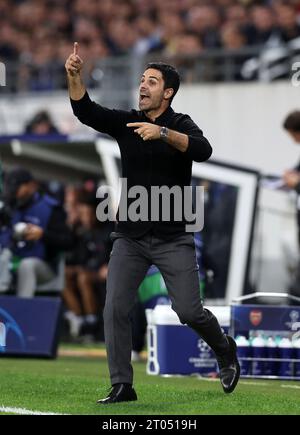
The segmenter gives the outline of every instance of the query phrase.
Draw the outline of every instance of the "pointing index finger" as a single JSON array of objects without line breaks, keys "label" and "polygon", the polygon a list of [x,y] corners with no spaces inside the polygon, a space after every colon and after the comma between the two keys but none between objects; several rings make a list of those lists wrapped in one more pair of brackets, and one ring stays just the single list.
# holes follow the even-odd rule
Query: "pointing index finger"
[{"label": "pointing index finger", "polygon": [[140,127],[144,125],[144,123],[140,122],[136,122],[132,123],[127,123],[126,126],[129,127]]},{"label": "pointing index finger", "polygon": [[74,49],[73,53],[75,56],[78,55],[78,42],[74,42]]}]

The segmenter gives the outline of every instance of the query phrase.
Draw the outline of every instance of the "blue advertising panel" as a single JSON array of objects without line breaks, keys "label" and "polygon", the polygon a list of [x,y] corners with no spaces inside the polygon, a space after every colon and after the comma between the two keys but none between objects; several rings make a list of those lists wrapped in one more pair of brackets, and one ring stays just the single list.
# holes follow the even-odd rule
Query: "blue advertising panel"
[{"label": "blue advertising panel", "polygon": [[252,330],[285,331],[296,332],[300,327],[300,306],[279,306],[257,305],[233,305],[231,308],[231,327],[234,331],[239,333]]},{"label": "blue advertising panel", "polygon": [[0,356],[31,356],[52,358],[56,357],[58,341],[58,331],[61,308],[61,298],[48,298],[44,297],[28,299],[25,299],[9,296],[0,297]]},{"label": "blue advertising panel", "polygon": [[238,355],[241,365],[241,376],[248,377],[300,380],[300,306],[279,306],[257,305],[235,305],[231,307],[231,334],[235,337],[238,351]]}]

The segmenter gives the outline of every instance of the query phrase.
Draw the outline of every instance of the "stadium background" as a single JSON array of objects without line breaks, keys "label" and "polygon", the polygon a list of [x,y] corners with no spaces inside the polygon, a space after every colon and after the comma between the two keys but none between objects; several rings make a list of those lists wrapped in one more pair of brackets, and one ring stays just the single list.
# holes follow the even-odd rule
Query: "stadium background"
[{"label": "stadium background", "polygon": [[[70,183],[83,182],[88,178],[104,181],[105,173],[102,160],[97,152],[95,132],[83,126],[74,118],[68,101],[64,65],[67,56],[72,52],[73,42],[78,41],[80,45],[80,54],[86,64],[85,82],[93,98],[104,105],[126,109],[136,106],[137,89],[140,75],[149,60],[159,59],[176,65],[184,81],[173,105],[175,110],[189,114],[201,127],[211,141],[214,149],[213,160],[259,171],[261,175],[268,174],[280,176],[285,169],[296,165],[300,153],[282,129],[282,122],[287,113],[299,107],[299,87],[293,77],[293,65],[300,60],[300,2],[296,0],[243,1],[233,0],[169,0],[164,2],[143,0],[76,0],[72,1],[38,0],[1,0],[0,5],[0,61],[6,66],[5,86],[0,86],[0,153],[3,170],[8,170],[17,164],[31,169],[38,178],[48,182]],[[257,206],[257,216],[252,248],[252,259],[250,271],[256,290],[281,292],[287,289],[291,270],[298,260],[294,198],[288,193],[261,189]],[[28,125],[40,111],[47,110],[60,136],[43,135],[24,137]]]}]

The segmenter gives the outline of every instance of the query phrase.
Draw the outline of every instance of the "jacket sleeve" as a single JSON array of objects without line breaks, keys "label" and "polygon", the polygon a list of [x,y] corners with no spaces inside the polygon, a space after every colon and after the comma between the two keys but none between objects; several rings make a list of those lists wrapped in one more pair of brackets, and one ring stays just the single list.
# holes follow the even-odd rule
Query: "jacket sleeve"
[{"label": "jacket sleeve", "polygon": [[98,104],[92,101],[89,96],[87,91],[84,96],[79,100],[74,100],[70,99],[74,115],[78,118],[80,122],[90,127],[91,127],[97,131],[111,135],[113,137],[117,137],[126,126],[128,116],[128,112],[119,110],[109,109]]},{"label": "jacket sleeve", "polygon": [[188,147],[186,151],[187,156],[192,160],[198,162],[202,162],[208,160],[212,154],[212,148],[208,140],[204,137],[203,132],[199,128],[192,120],[188,115],[184,115],[179,125],[178,131],[188,135]]},{"label": "jacket sleeve", "polygon": [[47,247],[54,248],[61,251],[72,249],[74,243],[72,233],[68,227],[66,223],[66,216],[64,211],[62,207],[58,206],[54,207],[51,215],[46,229],[43,236],[43,239]]},{"label": "jacket sleeve", "polygon": [[299,183],[295,186],[294,190],[298,193],[296,194],[300,195],[300,183]]}]

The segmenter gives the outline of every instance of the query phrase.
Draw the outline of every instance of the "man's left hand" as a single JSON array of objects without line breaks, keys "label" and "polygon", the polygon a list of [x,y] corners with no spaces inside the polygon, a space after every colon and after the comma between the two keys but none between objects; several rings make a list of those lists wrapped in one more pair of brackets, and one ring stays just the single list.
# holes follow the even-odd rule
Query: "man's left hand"
[{"label": "man's left hand", "polygon": [[128,122],[127,127],[135,127],[137,128],[133,131],[137,134],[145,141],[150,140],[155,140],[160,138],[160,131],[161,127],[157,125],[151,123],[141,122],[137,122],[135,123],[129,123]]},{"label": "man's left hand", "polygon": [[25,240],[30,241],[36,241],[41,239],[44,233],[43,229],[40,227],[36,225],[31,224],[27,224],[27,226],[25,234]]}]

